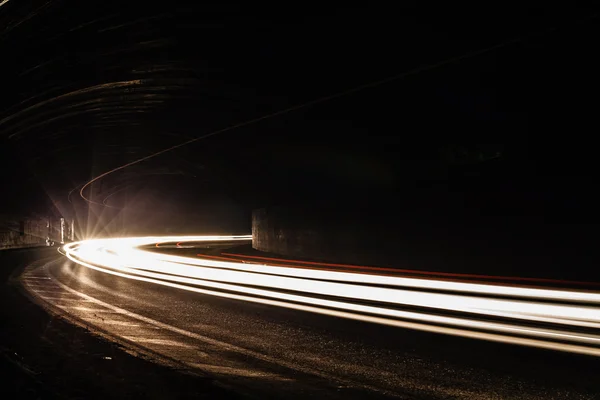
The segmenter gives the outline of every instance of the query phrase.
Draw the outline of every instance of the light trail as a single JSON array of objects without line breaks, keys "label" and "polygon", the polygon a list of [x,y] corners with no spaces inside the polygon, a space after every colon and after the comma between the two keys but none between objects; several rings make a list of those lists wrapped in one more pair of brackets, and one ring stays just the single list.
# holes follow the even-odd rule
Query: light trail
[{"label": "light trail", "polygon": [[548,289],[418,278],[316,269],[303,267],[250,264],[236,261],[177,256],[146,250],[141,247],[164,243],[235,241],[248,241],[252,236],[175,236],[107,239],[98,239],[73,243],[63,246],[67,257],[78,264],[103,272],[123,277],[211,295],[267,304],[407,328],[600,356],[600,293],[588,291]]}]

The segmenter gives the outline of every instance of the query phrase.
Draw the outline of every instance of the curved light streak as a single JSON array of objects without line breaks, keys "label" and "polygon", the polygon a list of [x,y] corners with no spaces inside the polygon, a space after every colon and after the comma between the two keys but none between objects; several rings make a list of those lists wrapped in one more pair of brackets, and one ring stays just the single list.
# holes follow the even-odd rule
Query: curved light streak
[{"label": "curved light streak", "polygon": [[240,262],[178,256],[146,250],[140,247],[162,243],[203,242],[249,240],[252,236],[170,236],[131,238],[97,239],[73,243],[63,246],[67,257],[78,264],[103,272],[128,278],[206,294],[285,307],[408,328],[600,356],[600,292],[547,289],[383,275],[254,264]]}]

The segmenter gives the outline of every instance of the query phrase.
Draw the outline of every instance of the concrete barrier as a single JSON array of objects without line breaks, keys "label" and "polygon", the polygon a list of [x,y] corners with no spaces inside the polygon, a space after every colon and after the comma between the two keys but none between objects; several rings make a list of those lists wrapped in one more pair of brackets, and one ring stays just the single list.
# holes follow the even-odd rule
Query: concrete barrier
[{"label": "concrete barrier", "polygon": [[454,205],[445,209],[432,205],[421,211],[414,211],[417,207],[383,203],[376,207],[372,204],[368,207],[318,206],[302,204],[275,206],[254,210],[252,217],[253,248],[260,251],[296,258],[361,265],[371,265],[403,269],[413,269],[430,271],[506,275],[552,276],[562,278],[573,278],[581,276],[600,277],[596,265],[599,253],[593,245],[584,241],[589,228],[581,225],[566,225],[533,220],[531,216],[476,215],[479,210],[466,203],[462,208]]},{"label": "concrete barrier", "polygon": [[41,246],[47,246],[49,241],[57,244],[64,243],[72,239],[72,224],[62,218],[58,219],[6,216],[0,217],[0,250],[5,249],[21,248]]}]

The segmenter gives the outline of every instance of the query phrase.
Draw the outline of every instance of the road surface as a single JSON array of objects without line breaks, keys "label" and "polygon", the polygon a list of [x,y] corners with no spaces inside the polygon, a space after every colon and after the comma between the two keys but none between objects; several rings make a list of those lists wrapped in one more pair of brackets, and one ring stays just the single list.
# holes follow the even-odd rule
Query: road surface
[{"label": "road surface", "polygon": [[600,391],[598,338],[600,293],[585,289],[549,289],[552,283],[519,285],[414,277],[364,267],[349,270],[340,266],[301,264],[239,257],[226,251],[249,238],[151,238],[98,241],[67,246],[53,261],[24,270],[21,280],[24,287],[43,306],[126,346],[133,352],[174,367],[211,376],[223,385],[248,396],[286,398],[447,398],[488,399],[503,398],[595,398]]}]

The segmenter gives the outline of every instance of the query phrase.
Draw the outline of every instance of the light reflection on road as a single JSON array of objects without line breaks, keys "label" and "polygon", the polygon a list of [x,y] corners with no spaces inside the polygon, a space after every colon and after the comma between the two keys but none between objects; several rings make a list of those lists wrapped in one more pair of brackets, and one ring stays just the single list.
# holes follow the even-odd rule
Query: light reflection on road
[{"label": "light reflection on road", "polygon": [[170,237],[151,237],[96,239],[73,243],[64,246],[65,253],[71,260],[86,267],[122,277],[164,285],[183,290],[360,320],[388,325],[467,337],[594,355],[600,355],[600,293],[581,291],[537,288],[481,283],[440,280],[387,275],[269,265],[180,256],[145,250],[142,246],[171,243],[176,247],[185,242],[187,248],[190,243],[248,241],[252,236],[174,236]]}]

